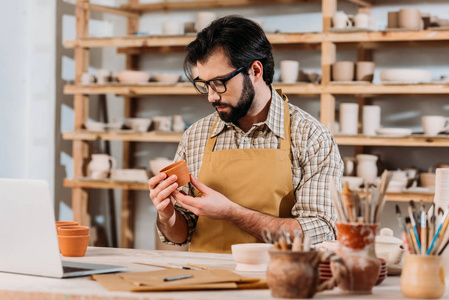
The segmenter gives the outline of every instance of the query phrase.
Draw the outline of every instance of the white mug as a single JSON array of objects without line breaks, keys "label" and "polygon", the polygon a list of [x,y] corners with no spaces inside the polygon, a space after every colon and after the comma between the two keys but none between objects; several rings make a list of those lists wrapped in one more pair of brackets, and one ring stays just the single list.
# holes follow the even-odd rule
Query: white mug
[{"label": "white mug", "polygon": [[356,135],[358,132],[358,115],[359,105],[355,103],[341,103],[340,106],[339,116],[340,128],[340,133],[345,134],[352,135]]},{"label": "white mug", "polygon": [[422,119],[422,125],[424,133],[424,134],[429,135],[437,135],[439,132],[449,130],[449,118],[442,116],[423,116]]},{"label": "white mug", "polygon": [[368,136],[372,136],[376,135],[376,130],[380,128],[381,108],[380,106],[374,105],[364,105],[362,109],[362,130],[363,134]]},{"label": "white mug", "polygon": [[343,12],[336,12],[332,19],[333,23],[333,27],[339,29],[348,28],[352,27],[352,23],[347,15]]},{"label": "white mug", "polygon": [[370,16],[367,14],[363,13],[359,13],[354,17],[355,27],[360,28],[369,28],[370,26]]},{"label": "white mug", "polygon": [[294,83],[298,80],[299,70],[299,63],[298,61],[288,60],[282,60],[280,63],[281,82],[286,83]]}]

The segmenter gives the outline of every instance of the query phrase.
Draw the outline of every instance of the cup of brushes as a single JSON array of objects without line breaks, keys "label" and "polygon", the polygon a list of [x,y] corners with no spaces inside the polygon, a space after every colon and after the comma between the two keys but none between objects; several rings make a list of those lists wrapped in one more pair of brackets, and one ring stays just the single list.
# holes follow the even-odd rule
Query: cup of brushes
[{"label": "cup of brushes", "polygon": [[388,186],[393,174],[386,171],[382,175],[379,187],[369,186],[366,181],[364,185],[364,190],[359,192],[351,190],[346,182],[342,192],[340,192],[335,181],[331,185],[331,197],[338,216],[337,228],[338,246],[337,254],[343,259],[345,265],[348,270],[348,276],[343,277],[337,286],[342,290],[351,293],[371,293],[374,286],[378,280],[379,274],[381,270],[381,262],[377,257],[375,251],[375,237],[381,212],[385,204],[385,196]]},{"label": "cup of brushes", "polygon": [[408,208],[408,215],[403,219],[400,208],[396,204],[396,213],[398,220],[399,226],[402,232],[402,236],[407,253],[404,260],[404,265],[401,278],[401,291],[407,298],[416,298],[437,299],[443,296],[445,292],[444,271],[442,264],[442,255],[449,243],[449,209],[436,208],[434,202],[426,212],[424,203],[421,201],[419,208],[417,208],[414,201],[410,200]]}]

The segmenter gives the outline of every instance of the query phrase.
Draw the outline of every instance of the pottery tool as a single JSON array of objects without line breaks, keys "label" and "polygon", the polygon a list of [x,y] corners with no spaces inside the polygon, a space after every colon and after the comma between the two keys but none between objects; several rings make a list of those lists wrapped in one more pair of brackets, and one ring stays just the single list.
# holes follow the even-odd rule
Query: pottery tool
[{"label": "pottery tool", "polygon": [[341,194],[338,190],[335,181],[335,179],[332,179],[331,182],[330,187],[331,199],[333,203],[333,208],[334,206],[336,213],[337,211],[338,220],[341,222],[348,222],[343,206],[343,202],[341,198]]},{"label": "pottery tool", "polygon": [[421,207],[421,249],[421,253],[422,255],[426,255],[427,249],[427,215],[426,213],[424,204],[422,202]]},{"label": "pottery tool", "polygon": [[349,214],[349,218],[350,222],[355,222],[356,217],[356,213],[354,213],[355,201],[354,192],[350,189],[349,188],[348,182],[345,182],[345,185],[342,192],[342,196],[344,203],[346,206],[348,210]]},{"label": "pottery tool", "polygon": [[401,213],[399,206],[399,205],[396,204],[395,206],[396,214],[400,230],[401,230],[401,233],[404,246],[407,253],[411,253],[411,250],[410,245],[411,241],[410,237],[409,237],[404,223],[402,218]]},{"label": "pottery tool", "polygon": [[380,214],[380,210],[379,205],[381,205],[381,203],[378,203],[382,200],[380,198],[381,196],[379,190],[374,187],[371,187],[370,190],[371,199],[370,218],[370,223],[378,223],[377,219]]},{"label": "pottery tool", "polygon": [[380,182],[378,193],[379,191],[378,201],[375,210],[375,217],[373,221],[373,223],[378,223],[380,218],[380,215],[382,211],[386,201],[385,195],[393,175],[393,173],[386,170],[382,173],[381,178],[381,184]]},{"label": "pottery tool", "polygon": [[439,225],[430,245],[427,252],[427,255],[429,255],[433,252],[435,252],[434,248],[438,249],[437,248],[438,246],[438,242],[437,241],[440,235],[441,231],[445,232],[449,223],[449,217],[448,219],[449,210],[448,208],[443,216],[442,220]]},{"label": "pottery tool", "polygon": [[191,263],[187,263],[188,266],[204,270],[210,270],[210,267],[199,265]]},{"label": "pottery tool", "polygon": [[171,277],[164,278],[163,281],[167,282],[168,281],[182,280],[183,279],[191,278],[193,276],[190,274],[186,274],[188,275],[183,275]]},{"label": "pottery tool", "polygon": [[412,254],[417,254],[419,253],[418,248],[417,240],[413,231],[413,228],[411,223],[411,219],[410,217],[406,217],[405,221],[408,228],[409,228],[408,232],[409,230],[411,241],[411,243],[409,243],[411,247]]},{"label": "pottery tool", "polygon": [[419,236],[417,228],[417,225],[414,212],[414,201],[412,200],[410,200],[410,205],[408,208],[409,215],[411,223],[411,224],[416,241],[417,250],[417,254],[419,254],[421,251],[421,245],[419,240]]},{"label": "pottery tool", "polygon": [[445,250],[449,243],[449,238],[441,249],[440,251],[439,249],[438,255],[442,255],[443,251]]}]

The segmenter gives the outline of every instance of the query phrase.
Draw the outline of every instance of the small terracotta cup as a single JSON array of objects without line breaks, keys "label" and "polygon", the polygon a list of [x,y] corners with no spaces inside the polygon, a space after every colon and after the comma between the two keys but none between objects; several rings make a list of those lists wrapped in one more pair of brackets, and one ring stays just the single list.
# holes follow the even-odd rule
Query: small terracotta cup
[{"label": "small terracotta cup", "polygon": [[177,177],[177,182],[179,187],[180,187],[190,182],[190,178],[189,173],[185,159],[180,161],[176,162],[162,169],[160,172],[165,173],[168,177],[172,175],[176,175]]},{"label": "small terracotta cup", "polygon": [[71,221],[56,221],[56,227],[57,231],[60,226],[78,226],[79,224],[79,222]]},{"label": "small terracotta cup", "polygon": [[89,235],[77,236],[63,236],[59,235],[58,238],[60,250],[62,255],[66,257],[81,257],[85,255],[89,241],[90,236]]},{"label": "small terracotta cup", "polygon": [[58,229],[58,235],[61,236],[82,236],[89,235],[89,227],[85,226],[60,226]]}]

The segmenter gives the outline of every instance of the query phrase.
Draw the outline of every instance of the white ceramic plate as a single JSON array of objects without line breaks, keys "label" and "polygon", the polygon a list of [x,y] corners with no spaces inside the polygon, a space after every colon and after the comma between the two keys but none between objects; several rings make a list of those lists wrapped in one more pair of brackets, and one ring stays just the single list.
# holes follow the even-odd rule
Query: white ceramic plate
[{"label": "white ceramic plate", "polygon": [[411,129],[401,128],[382,128],[376,130],[376,134],[380,136],[389,137],[400,137],[409,136],[412,134],[412,130]]}]

